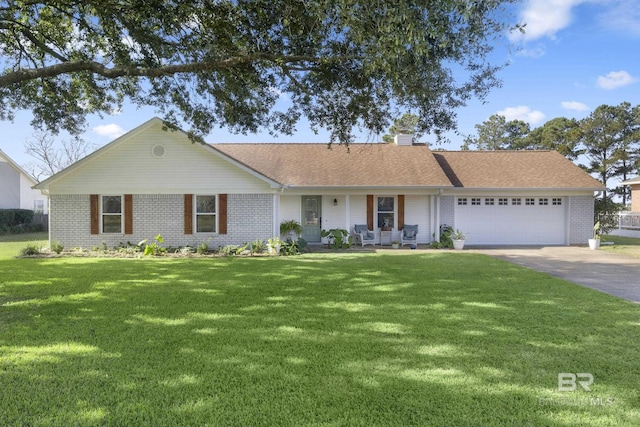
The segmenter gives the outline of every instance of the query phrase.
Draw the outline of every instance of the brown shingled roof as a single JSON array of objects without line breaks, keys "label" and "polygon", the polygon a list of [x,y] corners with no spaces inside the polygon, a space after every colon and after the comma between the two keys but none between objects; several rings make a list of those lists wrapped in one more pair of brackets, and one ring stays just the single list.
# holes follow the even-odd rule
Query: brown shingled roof
[{"label": "brown shingled roof", "polygon": [[427,146],[397,146],[393,144],[351,144],[349,151],[343,146],[333,146],[330,150],[326,144],[284,144],[260,143],[256,144],[239,143],[235,144],[215,144],[210,146],[259,173],[283,185],[307,187],[394,187],[452,187],[451,183]]},{"label": "brown shingled roof", "polygon": [[306,187],[428,187],[436,188],[457,187],[484,189],[564,189],[597,190],[605,189],[602,184],[556,151],[442,151],[432,152],[427,146],[397,146],[393,144],[352,144],[349,151],[343,146],[334,146],[330,149],[324,144],[304,144],[238,143],[234,144],[213,144],[214,148],[261,174],[283,185]]},{"label": "brown shingled roof", "polygon": [[490,188],[494,189],[507,188],[571,189],[598,190],[605,189],[602,184],[556,151],[510,151],[445,151],[433,153],[434,155],[455,186],[467,188]]}]

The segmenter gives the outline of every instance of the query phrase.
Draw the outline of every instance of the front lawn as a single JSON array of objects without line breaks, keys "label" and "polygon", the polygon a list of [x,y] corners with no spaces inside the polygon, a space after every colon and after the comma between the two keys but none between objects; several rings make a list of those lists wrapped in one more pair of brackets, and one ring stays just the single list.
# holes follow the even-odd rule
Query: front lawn
[{"label": "front lawn", "polygon": [[[640,425],[640,340],[640,306],[478,254],[426,251],[374,253],[308,254],[297,257],[188,259],[99,259],[77,258],[37,259],[0,259],[0,425],[29,426],[69,425],[230,426],[324,425],[339,426],[441,425],[574,426]],[[558,374],[593,374],[592,390],[558,391]]]},{"label": "front lawn", "polygon": [[[601,240],[601,249],[607,251],[623,255],[636,257],[640,257],[640,239],[622,236],[604,235]],[[614,243],[612,245],[606,243]]]},{"label": "front lawn", "polygon": [[34,233],[11,235],[0,235],[0,259],[11,258],[19,255],[21,250],[29,244],[34,244],[40,247],[45,247],[48,243],[48,232],[41,232],[39,233]]}]

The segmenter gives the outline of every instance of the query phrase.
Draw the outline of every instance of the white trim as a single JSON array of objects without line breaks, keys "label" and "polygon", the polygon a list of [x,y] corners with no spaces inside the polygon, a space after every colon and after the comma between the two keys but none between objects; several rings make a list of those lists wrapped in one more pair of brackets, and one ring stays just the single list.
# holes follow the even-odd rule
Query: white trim
[{"label": "white trim", "polygon": [[[123,194],[99,194],[99,227],[99,234],[110,235],[124,234],[125,203]],[[113,213],[104,213],[104,197],[120,197],[121,208],[121,212],[119,214]],[[103,219],[105,215],[113,216],[118,215],[120,216],[120,231],[116,232],[105,232]]]},{"label": "white trim", "polygon": [[[203,193],[197,193],[192,195],[193,199],[192,206],[192,212],[193,234],[196,235],[206,235],[215,236],[219,235],[219,194]],[[215,212],[211,213],[197,213],[198,197],[209,197],[212,196],[215,198]],[[198,220],[198,215],[203,216],[214,216],[215,220],[214,223],[215,231],[211,232],[212,231],[199,232],[197,218]],[[228,217],[228,211],[227,213],[227,219]]]},{"label": "white trim", "polygon": [[378,209],[379,203],[379,198],[393,198],[393,224],[391,224],[392,230],[397,230],[397,222],[398,218],[397,211],[398,206],[397,195],[374,194],[375,199],[374,214],[374,228],[382,228],[382,224],[378,224],[379,213],[391,213],[391,211],[384,211],[380,212]]}]

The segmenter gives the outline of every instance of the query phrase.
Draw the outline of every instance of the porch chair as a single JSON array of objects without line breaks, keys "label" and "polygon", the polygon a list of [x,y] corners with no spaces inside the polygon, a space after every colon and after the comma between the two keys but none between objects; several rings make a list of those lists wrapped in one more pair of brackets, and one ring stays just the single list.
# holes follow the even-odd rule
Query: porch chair
[{"label": "porch chair", "polygon": [[368,244],[375,245],[375,234],[373,231],[369,230],[367,224],[355,224],[354,227],[354,233],[352,234],[354,241],[354,243],[359,244],[363,247]]},{"label": "porch chair", "polygon": [[418,225],[404,225],[402,230],[401,237],[401,246],[408,245],[417,245]]}]

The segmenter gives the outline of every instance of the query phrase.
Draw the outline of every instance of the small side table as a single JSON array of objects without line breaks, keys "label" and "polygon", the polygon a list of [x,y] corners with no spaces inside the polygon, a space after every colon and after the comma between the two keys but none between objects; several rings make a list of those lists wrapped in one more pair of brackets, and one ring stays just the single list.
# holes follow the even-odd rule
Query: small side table
[{"label": "small side table", "polygon": [[391,245],[392,239],[392,231],[388,230],[390,231],[381,231],[380,234],[380,242],[381,246],[384,245]]}]

